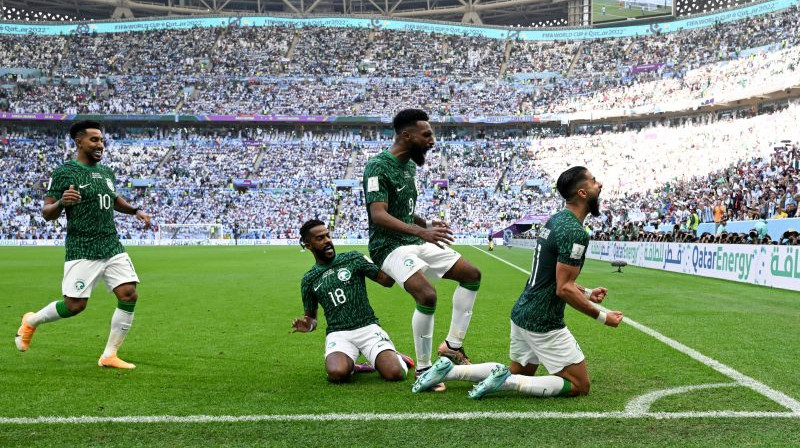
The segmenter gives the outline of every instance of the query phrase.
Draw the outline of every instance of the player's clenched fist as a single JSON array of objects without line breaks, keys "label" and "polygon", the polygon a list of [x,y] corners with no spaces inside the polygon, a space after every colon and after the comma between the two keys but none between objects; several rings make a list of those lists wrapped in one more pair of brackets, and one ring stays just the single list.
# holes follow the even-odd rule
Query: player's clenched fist
[{"label": "player's clenched fist", "polygon": [[61,202],[63,206],[71,206],[76,204],[81,201],[81,195],[79,191],[75,189],[74,185],[70,185],[69,189],[64,191],[61,198]]},{"label": "player's clenched fist", "polygon": [[591,294],[589,298],[590,301],[596,303],[601,303],[606,297],[608,293],[607,289],[603,287],[598,287],[591,290]]},{"label": "player's clenched fist", "polygon": [[623,314],[618,311],[610,311],[606,313],[606,318],[605,325],[617,328],[620,323],[623,319]]}]

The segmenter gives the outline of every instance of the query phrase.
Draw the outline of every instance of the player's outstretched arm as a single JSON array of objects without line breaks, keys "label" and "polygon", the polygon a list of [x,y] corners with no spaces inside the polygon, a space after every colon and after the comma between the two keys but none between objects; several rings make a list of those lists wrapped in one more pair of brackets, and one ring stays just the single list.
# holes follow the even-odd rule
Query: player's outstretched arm
[{"label": "player's outstretched arm", "polygon": [[118,195],[115,200],[114,210],[119,212],[131,215],[135,215],[137,219],[141,221],[145,224],[144,228],[147,229],[151,226],[151,218],[149,214],[140,209],[135,207],[128,203],[125,199]]},{"label": "player's outstretched arm", "polygon": [[311,313],[308,309],[305,315],[301,318],[297,318],[292,321],[292,326],[293,330],[289,333],[300,332],[304,333],[306,332],[310,332],[315,330],[317,326],[316,312]]},{"label": "player's outstretched arm", "polygon": [[395,284],[395,280],[393,279],[383,271],[378,271],[378,273],[374,281],[385,287],[391,287]]},{"label": "player's outstretched arm", "polygon": [[375,224],[395,232],[416,236],[428,242],[435,244],[440,247],[451,244],[455,241],[452,235],[453,233],[448,227],[435,226],[429,229],[414,225],[407,224],[388,213],[388,203],[384,202],[373,202],[369,204],[370,216]]},{"label": "player's outstretched arm", "polygon": [[579,311],[609,326],[617,327],[621,321],[623,316],[619,311],[604,312],[597,309],[586,296],[581,288],[575,281],[580,271],[580,267],[558,262],[556,266],[556,294],[574,308]]}]

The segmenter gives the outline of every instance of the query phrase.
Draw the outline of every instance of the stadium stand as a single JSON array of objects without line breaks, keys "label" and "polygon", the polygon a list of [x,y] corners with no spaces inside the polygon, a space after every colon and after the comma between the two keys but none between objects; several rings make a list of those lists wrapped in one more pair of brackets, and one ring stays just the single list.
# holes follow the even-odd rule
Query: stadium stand
[{"label": "stadium stand", "polygon": [[[309,27],[230,27],[142,32],[151,45],[141,46],[129,33],[56,36],[0,35],[0,112],[88,114],[244,114],[390,116],[401,107],[421,106],[435,117],[527,116],[546,113],[606,112],[612,116],[673,110],[689,112],[699,106],[750,97],[761,90],[800,84],[799,10],[792,9],[707,28],[628,38],[549,42],[502,40],[411,31]],[[795,217],[798,198],[798,105],[789,105],[766,115],[721,117],[711,113],[669,126],[656,122],[613,132],[590,126],[573,135],[526,136],[524,129],[477,130],[448,127],[439,131],[437,149],[419,172],[421,214],[446,218],[460,236],[483,236],[529,214],[548,214],[562,205],[552,187],[554,177],[568,165],[585,164],[605,182],[603,197],[607,213],[589,223],[599,239],[700,238],[685,223],[691,210],[698,207],[702,223],[713,222],[713,205],[723,203],[729,220]],[[111,131],[105,161],[116,170],[121,192],[152,212],[157,228],[144,233],[128,220],[118,221],[123,238],[157,238],[159,226],[199,225],[171,233],[176,237],[204,236],[206,222],[242,229],[241,238],[296,238],[296,228],[312,216],[332,224],[335,236],[364,238],[367,225],[359,178],[367,159],[389,145],[391,134],[358,123],[351,128],[257,127],[134,127]],[[38,210],[49,172],[73,154],[68,140],[51,129],[11,127],[0,140],[0,239],[63,239],[65,222],[45,223]]]}]

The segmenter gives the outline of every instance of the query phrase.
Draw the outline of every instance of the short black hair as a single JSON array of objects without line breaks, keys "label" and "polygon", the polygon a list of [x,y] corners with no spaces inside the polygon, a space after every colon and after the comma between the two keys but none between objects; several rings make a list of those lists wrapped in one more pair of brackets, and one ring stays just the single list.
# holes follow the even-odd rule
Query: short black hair
[{"label": "short black hair", "polygon": [[397,113],[393,119],[393,126],[396,134],[400,134],[405,129],[411,126],[415,126],[418,121],[429,121],[429,117],[427,113],[420,109],[404,109]]},{"label": "short black hair", "polygon": [[320,225],[325,225],[325,223],[317,219],[310,219],[304,223],[300,229],[301,242],[305,241],[306,237],[311,229]]},{"label": "short black hair", "polygon": [[103,130],[102,124],[96,121],[89,120],[85,120],[73,124],[71,127],[69,132],[70,136],[73,140],[83,133],[88,129],[94,129]]},{"label": "short black hair", "polygon": [[561,196],[568,202],[573,200],[579,185],[586,180],[585,173],[589,170],[582,166],[575,166],[561,173],[556,183],[556,187]]}]

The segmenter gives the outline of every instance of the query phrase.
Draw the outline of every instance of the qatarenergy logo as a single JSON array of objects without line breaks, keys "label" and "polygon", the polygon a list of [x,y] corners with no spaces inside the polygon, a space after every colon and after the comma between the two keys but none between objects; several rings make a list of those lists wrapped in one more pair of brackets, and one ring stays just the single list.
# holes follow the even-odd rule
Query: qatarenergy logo
[{"label": "qatarenergy logo", "polygon": [[754,259],[758,250],[756,250],[751,253],[738,253],[726,250],[724,246],[718,246],[713,249],[708,249],[695,246],[692,252],[691,259],[693,269],[695,273],[705,271],[732,272],[737,274],[737,278],[741,280],[749,278]]}]

